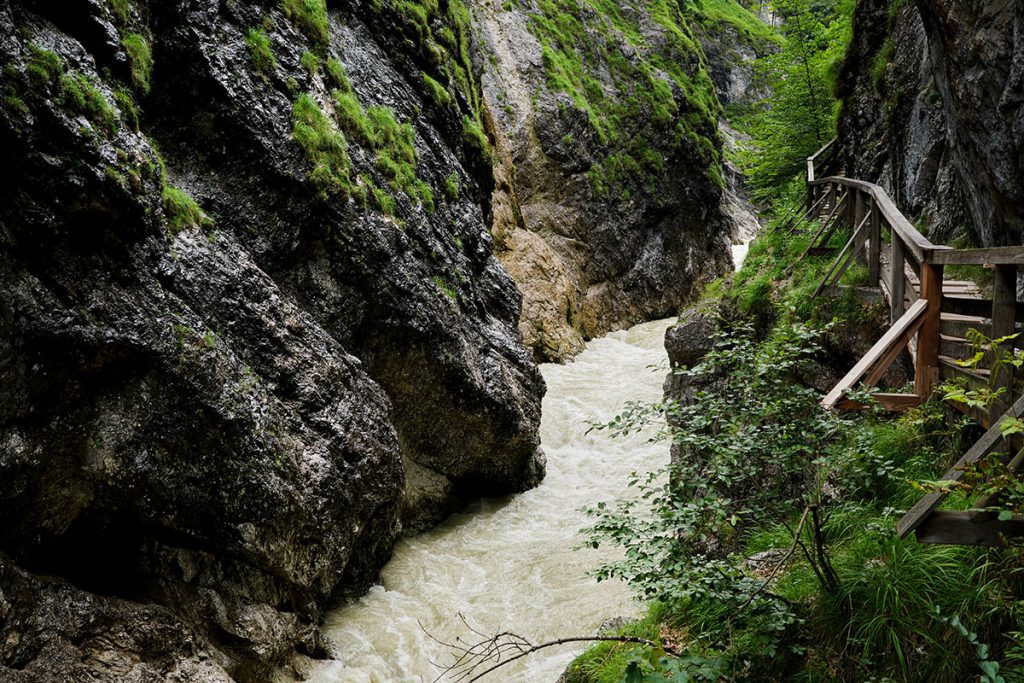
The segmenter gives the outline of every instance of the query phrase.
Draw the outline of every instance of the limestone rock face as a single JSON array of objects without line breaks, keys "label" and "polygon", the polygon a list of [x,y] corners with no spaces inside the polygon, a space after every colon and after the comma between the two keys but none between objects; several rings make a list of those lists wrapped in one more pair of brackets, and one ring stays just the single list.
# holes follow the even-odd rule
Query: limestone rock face
[{"label": "limestone rock face", "polygon": [[960,0],[929,0],[900,4],[871,0],[857,4],[853,43],[839,80],[844,104],[840,122],[841,137],[849,173],[884,185],[909,216],[921,215],[933,241],[949,243],[957,239],[982,246],[1021,244],[1024,237],[1024,168],[1021,160],[1024,146],[1024,49],[1020,39],[1024,8],[1016,2],[977,3]]},{"label": "limestone rock face", "polygon": [[[619,14],[609,16],[583,2],[567,8],[553,3],[498,3],[474,2],[486,57],[482,82],[496,141],[496,174],[493,230],[497,255],[525,295],[520,330],[538,360],[565,360],[579,351],[584,340],[641,321],[677,313],[702,285],[728,269],[730,226],[722,207],[722,181],[712,169],[720,149],[714,113],[697,102],[697,93],[712,102],[715,88],[707,73],[698,42],[682,17],[654,17],[643,2],[618,3]],[[552,33],[555,25],[579,35],[561,40]],[[679,83],[695,84],[689,93]]]},{"label": "limestone rock face", "polygon": [[545,468],[537,434],[544,384],[517,331],[522,298],[495,258],[490,230],[491,172],[479,146],[480,95],[471,61],[438,56],[470,41],[468,25],[450,8],[431,18],[437,37],[387,3],[350,5],[319,17],[280,3],[164,2],[79,0],[57,4],[0,0],[0,142],[4,199],[0,204],[0,562],[0,680],[264,680],[295,651],[323,655],[316,627],[323,607],[372,581],[400,532],[432,525],[468,497],[524,490],[540,482]]}]

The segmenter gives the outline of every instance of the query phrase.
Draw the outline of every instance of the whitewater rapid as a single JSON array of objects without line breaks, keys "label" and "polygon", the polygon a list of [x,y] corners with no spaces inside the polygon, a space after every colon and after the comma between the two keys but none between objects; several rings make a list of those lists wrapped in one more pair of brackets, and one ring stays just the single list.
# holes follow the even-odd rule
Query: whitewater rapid
[{"label": "whitewater rapid", "polygon": [[[584,537],[578,532],[589,523],[581,507],[625,495],[630,472],[652,470],[664,465],[668,457],[666,443],[649,443],[649,433],[613,439],[607,431],[589,431],[591,423],[609,421],[627,400],[660,401],[667,364],[662,338],[673,319],[642,324],[591,342],[573,363],[541,365],[548,389],[543,405],[541,440],[548,460],[547,476],[539,487],[517,496],[482,500],[430,532],[400,542],[381,574],[381,583],[360,599],[329,614],[324,629],[337,649],[338,659],[318,664],[312,680],[321,683],[382,683],[434,681],[453,657],[453,651],[436,641],[472,643],[479,639],[462,620],[483,634],[513,631],[535,642],[566,636],[593,635],[607,617],[635,616],[641,609],[621,582],[597,582],[587,574],[609,556],[607,550],[577,549]],[[551,648],[500,670],[485,680],[553,683],[584,646]]]}]

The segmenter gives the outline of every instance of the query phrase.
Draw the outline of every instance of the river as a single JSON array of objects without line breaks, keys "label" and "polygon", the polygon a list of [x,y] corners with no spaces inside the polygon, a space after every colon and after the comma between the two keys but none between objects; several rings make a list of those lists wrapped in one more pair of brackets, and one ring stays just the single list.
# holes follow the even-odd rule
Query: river
[{"label": "river", "polygon": [[[629,473],[657,468],[668,460],[666,443],[649,444],[647,434],[613,439],[606,431],[588,431],[591,422],[611,420],[626,400],[659,400],[667,362],[663,344],[664,333],[673,320],[646,323],[590,342],[573,363],[541,365],[548,389],[543,405],[541,440],[548,459],[547,476],[539,487],[519,495],[480,501],[430,532],[400,542],[381,574],[381,583],[362,598],[329,614],[324,629],[337,648],[339,659],[319,664],[312,680],[322,683],[380,683],[434,681],[442,671],[434,664],[451,662],[452,651],[435,641],[478,640],[458,616],[484,634],[511,630],[537,643],[562,636],[592,635],[608,617],[636,615],[642,608],[619,581],[598,583],[586,574],[602,562],[609,550],[575,549],[589,520],[579,508],[626,494]],[[547,649],[494,673],[484,680],[553,683],[571,660],[586,646]]]}]

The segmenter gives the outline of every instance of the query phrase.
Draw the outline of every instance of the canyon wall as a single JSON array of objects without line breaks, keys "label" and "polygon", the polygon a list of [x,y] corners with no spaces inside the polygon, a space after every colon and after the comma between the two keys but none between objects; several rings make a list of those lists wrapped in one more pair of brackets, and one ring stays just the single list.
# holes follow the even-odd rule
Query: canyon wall
[{"label": "canyon wall", "polygon": [[[526,490],[544,477],[538,427],[544,386],[534,359],[566,360],[592,335],[676,311],[707,280],[728,268],[729,221],[724,216],[717,100],[699,42],[674,2],[667,16],[632,3],[609,15],[540,3],[494,5],[402,0],[324,3],[318,0],[156,2],[144,0],[0,0],[0,142],[4,199],[0,204],[0,611],[0,678],[7,680],[265,681],[297,651],[317,658],[330,655],[317,626],[324,609],[372,582],[398,536],[429,528],[470,498]],[[563,27],[583,42],[562,42]]]},{"label": "canyon wall", "polygon": [[849,175],[875,181],[885,186],[907,215],[919,218],[932,241],[982,246],[1021,244],[1024,237],[1024,168],[1021,161],[1024,144],[1024,6],[1009,0],[982,3],[959,0],[920,0],[916,3],[872,0],[858,3],[854,18],[854,38],[840,76],[841,115],[840,134]]},{"label": "canyon wall", "polygon": [[719,105],[694,16],[670,2],[666,12],[650,11],[646,3],[632,1],[613,4],[551,0],[480,4],[477,15],[486,54],[482,83],[496,138],[496,179],[493,228],[497,256],[525,294],[520,330],[538,360],[565,360],[581,350],[584,340],[642,321],[674,314],[708,282],[729,269],[730,224],[723,210],[721,144],[716,133]]}]

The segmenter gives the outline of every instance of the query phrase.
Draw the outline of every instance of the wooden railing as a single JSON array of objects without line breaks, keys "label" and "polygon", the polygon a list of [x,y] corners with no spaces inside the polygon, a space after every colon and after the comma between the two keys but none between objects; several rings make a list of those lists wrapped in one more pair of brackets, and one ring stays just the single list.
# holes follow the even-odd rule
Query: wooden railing
[{"label": "wooden railing", "polygon": [[[1024,318],[1024,306],[1016,300],[1018,268],[1024,264],[1024,247],[960,249],[932,243],[901,213],[884,189],[875,184],[845,177],[838,167],[837,145],[832,141],[807,160],[807,202],[803,222],[821,222],[803,255],[838,253],[814,295],[843,291],[838,282],[855,258],[867,263],[869,294],[876,293],[889,304],[890,329],[821,402],[829,408],[859,408],[864,406],[845,397],[858,384],[875,386],[898,356],[910,348],[915,367],[913,393],[874,393],[880,405],[893,410],[904,410],[928,399],[940,379],[966,378],[970,386],[999,392],[989,410],[972,410],[956,405],[989,430],[964,454],[942,480],[958,481],[965,468],[1005,446],[1004,461],[1012,473],[1024,466],[1024,436],[1004,437],[999,426],[1002,421],[1024,415],[1024,395],[1014,363],[985,361],[989,365],[966,368],[956,360],[974,355],[975,349],[966,339],[973,328],[991,340],[1002,340],[1002,358],[1021,359],[1018,349],[1024,347],[1024,335],[1013,337]],[[999,496],[983,498],[971,511],[945,511],[937,509],[947,494],[939,492],[925,495],[897,524],[900,537],[915,533],[922,542],[973,544],[1001,544],[1010,535],[1024,535],[1024,515],[996,516]],[[992,271],[991,292],[986,293],[974,283],[945,277],[945,268],[952,265],[982,266]],[[834,234],[848,231],[851,235],[842,248],[828,246]],[[998,345],[991,342],[986,347],[992,350]]]},{"label": "wooden railing", "polygon": [[[816,294],[834,287],[856,257],[867,264],[869,285],[878,289],[888,304],[893,325],[903,318],[912,303],[922,299],[926,304],[917,314],[922,320],[914,325],[916,343],[911,333],[905,341],[914,352],[915,368],[914,394],[919,401],[926,400],[940,375],[943,340],[964,340],[964,326],[974,325],[988,337],[999,338],[1014,334],[1018,320],[1024,320],[1024,308],[1016,299],[1017,270],[1024,262],[1024,247],[960,249],[932,243],[901,213],[884,189],[875,184],[838,175],[820,176],[821,159],[834,169],[834,141],[808,159],[807,204],[819,215],[828,216],[808,246],[808,253],[828,253],[828,240],[838,231],[845,229],[852,234],[836,258]],[[944,280],[945,265],[982,265],[992,270],[993,280],[991,299],[965,281]],[[1001,406],[1011,401],[1013,377],[1003,379],[1006,390]],[[943,333],[944,318],[948,324],[948,334]]]}]

